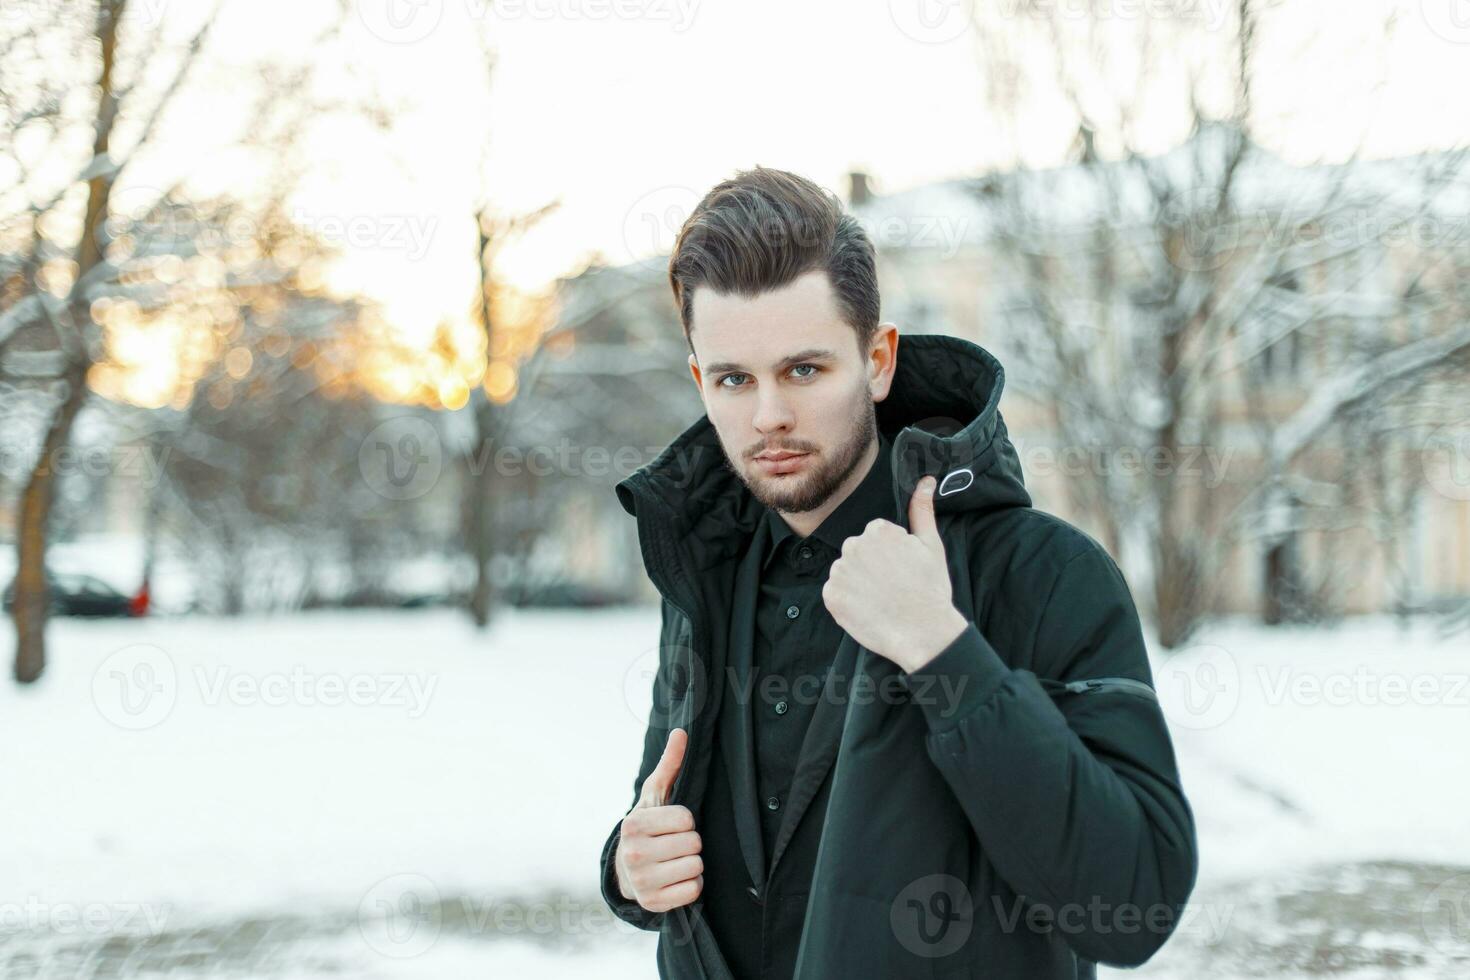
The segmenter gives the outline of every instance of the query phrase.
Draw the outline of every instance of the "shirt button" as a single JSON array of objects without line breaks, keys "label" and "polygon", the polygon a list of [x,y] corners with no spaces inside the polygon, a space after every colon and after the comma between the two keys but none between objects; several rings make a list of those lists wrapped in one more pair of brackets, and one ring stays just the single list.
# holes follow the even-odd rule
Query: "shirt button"
[{"label": "shirt button", "polygon": [[774,704],[774,711],[779,715],[783,715],[788,711],[789,707],[788,702],[784,700],[780,700]]},{"label": "shirt button", "polygon": [[794,604],[787,606],[786,613],[788,619],[794,619],[798,617],[800,611],[798,606]]},{"label": "shirt button", "polygon": [[780,806],[780,802],[779,798],[775,796],[770,796],[766,801],[766,805],[768,809],[773,811],[778,810]]},{"label": "shirt button", "polygon": [[810,559],[814,553],[810,547],[802,547],[799,552],[800,557],[803,559]]}]

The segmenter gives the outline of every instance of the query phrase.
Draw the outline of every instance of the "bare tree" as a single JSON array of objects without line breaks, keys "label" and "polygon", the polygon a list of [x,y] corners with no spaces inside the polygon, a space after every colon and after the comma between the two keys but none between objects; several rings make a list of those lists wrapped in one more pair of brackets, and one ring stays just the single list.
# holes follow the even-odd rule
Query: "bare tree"
[{"label": "bare tree", "polygon": [[[175,245],[188,251],[187,233],[152,226],[138,216],[175,213],[158,203],[179,202],[188,174],[179,176],[139,208],[119,205],[116,191],[135,183],[133,171],[167,153],[168,115],[198,86],[222,0],[207,9],[181,42],[176,40],[179,25],[159,8],[123,0],[91,0],[77,4],[22,4],[0,21],[0,153],[15,180],[0,190],[0,226],[5,242],[19,247],[0,296],[0,376],[53,393],[37,452],[17,508],[17,571],[14,611],[17,641],[13,675],[24,684],[38,679],[45,666],[44,632],[46,608],[45,555],[55,484],[53,460],[69,444],[75,420],[89,398],[89,378],[107,344],[96,316],[99,302],[129,294],[129,268],[162,259]],[[307,122],[327,107],[308,96],[314,63],[279,66],[266,62],[242,79],[254,99],[242,118],[239,146],[288,149]],[[277,170],[261,182],[278,204],[293,176],[290,154],[272,154]],[[343,0],[333,0],[335,15],[313,41],[322,44],[339,33],[350,9]],[[200,10],[168,7],[168,15],[198,16]],[[56,50],[72,51],[74,59],[56,59]]]},{"label": "bare tree", "polygon": [[[477,175],[481,182],[474,202],[476,289],[470,316],[480,329],[487,383],[472,385],[463,411],[470,417],[469,438],[459,445],[456,461],[463,480],[466,548],[474,568],[474,581],[467,603],[473,622],[482,629],[489,623],[496,601],[491,561],[497,550],[496,503],[502,492],[492,460],[510,425],[516,405],[508,397],[492,398],[485,385],[494,383],[489,371],[519,370],[515,360],[532,356],[540,343],[540,336],[548,327],[549,304],[534,304],[519,311],[519,344],[508,343],[508,324],[501,321],[501,301],[511,292],[496,274],[497,253],[556,210],[560,201],[553,201],[529,213],[514,215],[501,214],[493,204],[494,192],[488,181],[490,133],[483,134]],[[476,34],[479,58],[485,73],[487,91],[493,84],[497,55],[483,32]]]},{"label": "bare tree", "polygon": [[[1452,244],[1390,251],[1382,232],[1463,205],[1463,152],[1428,154],[1416,160],[1292,167],[1254,142],[1253,90],[1263,3],[1238,0],[1228,27],[1196,23],[1200,5],[1180,3],[1174,17],[1156,11],[1129,24],[1064,5],[1025,2],[978,16],[992,109],[1017,132],[1039,99],[1060,99],[1072,114],[1077,132],[1070,165],[1050,170],[1012,169],[977,182],[1001,255],[1003,347],[1018,390],[1046,409],[1063,446],[1084,448],[1100,461],[1066,487],[1113,553],[1141,578],[1162,644],[1182,644],[1211,606],[1229,548],[1252,542],[1265,551],[1271,619],[1303,606],[1294,535],[1322,517],[1312,510],[1324,497],[1302,463],[1355,410],[1414,393],[1405,383],[1466,356],[1470,335],[1452,266],[1463,260]],[[1231,485],[1211,488],[1188,460],[1254,445],[1254,472],[1235,471]],[[1189,138],[1164,153],[1149,142],[1161,117],[1182,121]],[[1397,327],[1428,302],[1437,309],[1432,330],[1401,340]],[[1105,464],[1126,452],[1158,463],[1133,470]],[[1181,50],[1199,63],[1181,67]]]},{"label": "bare tree", "polygon": [[[215,261],[219,276],[212,289],[179,293],[139,270],[130,275],[126,294],[143,330],[180,318],[196,325],[192,343],[179,356],[184,392],[162,407],[127,411],[126,439],[147,441],[166,463],[150,502],[156,530],[190,568],[198,607],[228,614],[263,608],[295,608],[310,600],[314,584],[312,570],[319,559],[339,555],[341,542],[359,542],[372,526],[373,508],[356,504],[358,447],[372,424],[367,399],[350,375],[376,313],[360,301],[333,298],[306,283],[335,253],[277,210],[244,225],[234,202],[225,200],[173,206],[182,213],[153,223],[189,229],[186,239],[198,255]],[[119,301],[101,302],[99,320]],[[354,574],[362,565],[348,560],[342,567]],[[367,493],[368,505],[382,505],[382,498]]]}]

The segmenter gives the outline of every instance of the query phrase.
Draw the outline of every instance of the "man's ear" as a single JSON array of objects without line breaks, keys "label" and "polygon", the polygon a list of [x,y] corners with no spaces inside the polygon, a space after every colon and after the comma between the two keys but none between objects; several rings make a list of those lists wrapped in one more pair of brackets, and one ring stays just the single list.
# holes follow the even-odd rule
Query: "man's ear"
[{"label": "man's ear", "polygon": [[699,366],[695,354],[691,353],[688,358],[688,362],[695,386],[706,412],[708,412],[708,403],[702,382],[702,372]]},{"label": "man's ear", "polygon": [[896,324],[889,322],[882,322],[878,326],[868,357],[869,386],[874,402],[882,402],[888,395],[896,369],[899,332]]}]

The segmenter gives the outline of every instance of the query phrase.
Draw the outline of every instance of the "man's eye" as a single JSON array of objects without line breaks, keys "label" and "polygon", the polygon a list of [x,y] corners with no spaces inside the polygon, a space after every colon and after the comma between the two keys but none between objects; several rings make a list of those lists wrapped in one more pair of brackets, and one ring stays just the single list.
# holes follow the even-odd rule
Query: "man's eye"
[{"label": "man's eye", "polygon": [[[815,365],[807,363],[796,365],[790,370],[794,372],[808,369],[810,373],[800,374],[796,377],[803,379],[809,379],[821,370]],[[721,376],[716,382],[716,386],[733,387],[738,387],[740,384],[726,384],[731,378],[742,379],[748,377],[743,373],[732,373]]]}]

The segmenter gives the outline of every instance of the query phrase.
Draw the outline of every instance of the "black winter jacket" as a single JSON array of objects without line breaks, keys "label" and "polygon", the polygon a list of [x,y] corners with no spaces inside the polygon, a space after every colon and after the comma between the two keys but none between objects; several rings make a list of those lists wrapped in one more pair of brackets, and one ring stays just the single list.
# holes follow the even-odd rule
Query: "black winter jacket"
[{"label": "black winter jacket", "polygon": [[[934,505],[958,608],[971,621],[958,645],[911,676],[845,635],[832,668],[853,678],[799,946],[795,980],[874,978],[972,978],[1030,980],[1094,977],[1096,962],[1132,967],[1150,959],[1176,928],[1197,878],[1196,830],[1152,680],[1135,604],[1118,566],[1097,540],[1061,519],[1033,508],[998,406],[1005,376],[997,359],[975,343],[941,335],[901,335],[891,393],[876,406],[879,427],[891,436],[895,508],[905,523],[913,487],[927,473],[941,481]],[[647,574],[663,596],[660,660],[633,802],[676,726],[689,731],[688,753],[667,801],[698,810],[708,783],[730,616],[752,612],[730,608],[734,570],[762,509],[725,464],[716,433],[706,415],[615,489],[625,511],[635,516]],[[613,867],[621,819],[600,855],[603,897],[620,919],[660,934],[657,959],[660,978],[726,980],[730,975],[698,902],[657,914],[621,898]]]}]

